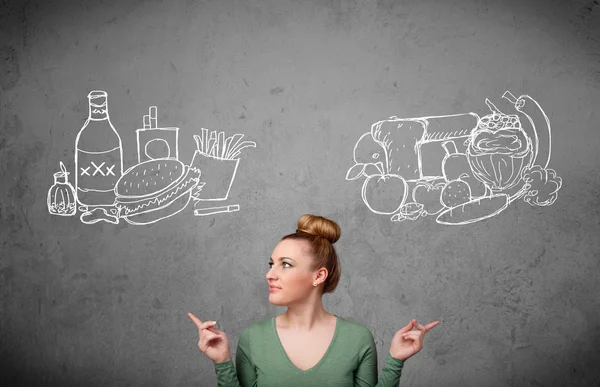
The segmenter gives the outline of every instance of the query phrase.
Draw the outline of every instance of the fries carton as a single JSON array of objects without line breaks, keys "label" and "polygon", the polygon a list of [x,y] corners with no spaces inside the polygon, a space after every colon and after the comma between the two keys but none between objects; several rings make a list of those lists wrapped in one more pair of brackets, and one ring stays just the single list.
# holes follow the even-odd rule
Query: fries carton
[{"label": "fries carton", "polygon": [[224,159],[209,155],[197,150],[194,154],[190,167],[200,171],[200,181],[205,183],[201,188],[193,190],[191,194],[193,199],[207,201],[213,201],[226,200],[236,174],[239,162],[239,159]]},{"label": "fries carton", "polygon": [[232,185],[239,163],[241,150],[247,147],[256,147],[256,143],[249,141],[241,141],[243,134],[237,134],[226,138],[224,132],[217,133],[215,130],[209,134],[207,129],[202,128],[202,136],[194,135],[194,138],[197,144],[197,149],[194,154],[190,167],[200,172],[200,183],[197,189],[192,191],[192,198],[197,200],[212,201],[226,200]]}]

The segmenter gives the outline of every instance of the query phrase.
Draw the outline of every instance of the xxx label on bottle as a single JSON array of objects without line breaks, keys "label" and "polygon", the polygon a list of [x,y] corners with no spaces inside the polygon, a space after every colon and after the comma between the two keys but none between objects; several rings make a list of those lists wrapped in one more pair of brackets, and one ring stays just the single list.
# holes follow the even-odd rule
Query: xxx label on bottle
[{"label": "xxx label on bottle", "polygon": [[77,191],[78,202],[82,205],[92,206],[107,205],[113,205],[115,200],[115,195],[114,188],[118,180],[122,174],[121,155],[121,148],[118,147],[111,150],[102,152],[95,152],[80,150],[77,151],[78,180]]}]

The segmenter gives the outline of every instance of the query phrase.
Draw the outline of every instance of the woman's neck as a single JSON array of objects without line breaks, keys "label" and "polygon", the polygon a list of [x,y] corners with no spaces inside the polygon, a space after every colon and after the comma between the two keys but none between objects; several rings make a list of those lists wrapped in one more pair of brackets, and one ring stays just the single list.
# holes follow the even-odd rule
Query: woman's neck
[{"label": "woman's neck", "polygon": [[317,305],[301,307],[299,306],[292,307],[290,306],[286,312],[279,316],[278,325],[283,329],[288,329],[300,332],[307,332],[327,324],[334,315],[326,311],[321,303]]}]

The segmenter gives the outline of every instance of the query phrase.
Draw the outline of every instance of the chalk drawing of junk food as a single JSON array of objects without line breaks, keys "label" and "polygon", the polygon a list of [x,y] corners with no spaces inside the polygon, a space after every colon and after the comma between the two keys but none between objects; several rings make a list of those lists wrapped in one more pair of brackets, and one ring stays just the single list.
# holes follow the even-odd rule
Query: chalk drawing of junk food
[{"label": "chalk drawing of junk food", "polygon": [[362,199],[369,209],[376,214],[391,215],[391,220],[397,222],[435,215],[438,223],[446,225],[462,225],[476,222],[498,215],[512,202],[521,198],[530,205],[545,206],[552,205],[563,182],[553,169],[548,168],[551,151],[551,130],[549,118],[538,103],[528,95],[514,96],[507,90],[502,96],[514,105],[515,114],[504,114],[489,99],[485,101],[492,113],[480,117],[475,113],[409,118],[392,117],[372,124],[371,131],[361,135],[354,148],[354,165],[347,171],[346,180],[355,180],[365,177],[362,187]]},{"label": "chalk drawing of junk food", "polygon": [[[143,116],[143,127],[136,130],[138,153],[138,163],[122,173],[122,152],[121,139],[108,117],[106,105],[106,92],[94,91],[89,94],[90,116],[77,136],[75,162],[79,177],[75,179],[75,189],[68,181],[68,173],[62,161],[60,165],[61,171],[54,174],[54,184],[48,192],[48,209],[51,214],[64,216],[75,215],[77,202],[81,213],[80,220],[86,224],[93,224],[101,221],[118,224],[121,218],[132,225],[148,225],[170,217],[183,211],[192,199],[196,202],[211,200],[226,200],[237,170],[242,148],[257,145],[253,142],[240,142],[243,135],[236,135],[225,139],[224,134],[214,132],[208,137],[206,128],[201,131],[206,138],[205,145],[195,153],[191,163],[187,165],[180,161],[178,145],[179,127],[157,127],[157,106],[151,106],[148,114]],[[239,205],[231,205],[223,207],[195,209],[194,215],[204,215],[239,210]],[[207,176],[206,181],[199,181],[203,173]]]},{"label": "chalk drawing of junk food", "polygon": [[69,173],[61,160],[60,165],[61,171],[54,173],[54,183],[48,191],[47,200],[47,206],[50,214],[62,216],[72,216],[76,214],[76,197],[75,190],[68,180]]},{"label": "chalk drawing of junk food", "polygon": [[54,183],[48,191],[47,205],[50,215],[71,216],[76,214],[77,204],[81,213],[81,220],[85,223],[90,223],[90,218],[103,220],[113,223],[118,223],[117,211],[114,205],[115,196],[114,189],[117,180],[121,177],[123,168],[122,157],[122,145],[120,136],[112,123],[108,112],[107,93],[101,90],[93,90],[88,95],[88,117],[76,136],[74,160],[75,166],[74,180],[75,186],[71,186],[68,180],[69,173],[63,163],[60,162],[61,171],[54,174]]},{"label": "chalk drawing of junk food", "polygon": [[179,127],[157,127],[157,106],[150,106],[148,115],[143,116],[143,127],[136,130],[138,163],[125,171],[115,186],[115,204],[120,218],[133,225],[144,225],[151,224],[179,213],[189,204],[191,190],[199,184],[199,173],[190,171],[189,167],[179,160],[178,139]]},{"label": "chalk drawing of junk food", "polygon": [[[115,203],[121,217],[131,224],[140,225],[151,224],[179,213],[184,210],[193,198],[196,205],[201,201],[226,200],[233,182],[240,159],[241,150],[248,146],[257,146],[254,142],[238,143],[243,135],[236,135],[225,139],[224,132],[213,132],[208,136],[208,129],[202,129],[202,137],[194,135],[198,147],[189,165],[184,165],[178,158],[178,127],[157,128],[156,119],[156,107],[152,106],[143,120],[145,126],[137,131],[138,157],[139,163],[126,171],[115,187],[116,197]],[[194,215],[206,215],[240,210],[238,204],[229,206],[194,209]]]},{"label": "chalk drawing of junk food", "polygon": [[242,141],[244,134],[236,134],[226,138],[224,131],[213,131],[209,133],[208,129],[202,128],[201,135],[194,135],[197,147],[190,165],[191,170],[203,173],[201,179],[203,185],[194,190],[191,195],[195,202],[195,206],[202,206],[194,210],[194,215],[201,216],[230,212],[239,211],[239,205],[209,206],[207,207],[201,203],[208,202],[228,200],[230,190],[236,175],[242,150],[249,147],[256,147],[256,143],[252,141]]}]

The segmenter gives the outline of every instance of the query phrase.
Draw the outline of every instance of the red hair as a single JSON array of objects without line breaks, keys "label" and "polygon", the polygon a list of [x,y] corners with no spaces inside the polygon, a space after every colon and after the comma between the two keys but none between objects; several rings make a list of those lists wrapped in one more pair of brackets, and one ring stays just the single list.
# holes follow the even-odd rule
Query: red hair
[{"label": "red hair", "polygon": [[341,237],[341,230],[338,224],[331,220],[320,216],[305,214],[298,221],[298,227],[295,233],[284,236],[281,240],[290,239],[307,241],[310,246],[312,254],[314,258],[311,266],[311,270],[316,270],[322,267],[326,268],[328,272],[323,288],[323,293],[333,292],[337,286],[341,275],[341,271],[338,257],[333,244]]}]

